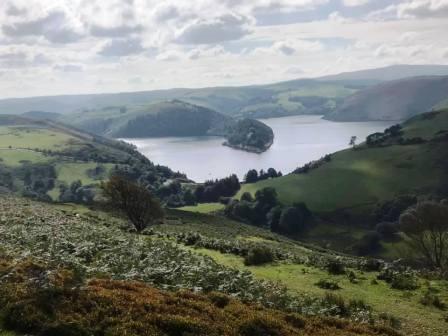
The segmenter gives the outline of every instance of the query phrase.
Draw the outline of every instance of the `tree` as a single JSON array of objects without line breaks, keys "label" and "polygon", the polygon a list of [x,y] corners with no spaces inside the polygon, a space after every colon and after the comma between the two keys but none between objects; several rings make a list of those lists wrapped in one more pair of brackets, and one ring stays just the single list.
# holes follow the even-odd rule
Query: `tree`
[{"label": "tree", "polygon": [[163,218],[164,214],[159,202],[155,199],[147,189],[140,185],[132,182],[122,177],[115,175],[110,178],[107,182],[101,184],[102,189],[111,206],[124,212],[129,219],[133,224],[138,233],[140,232],[157,219]]},{"label": "tree", "polygon": [[278,227],[278,232],[288,234],[295,234],[304,232],[307,228],[307,222],[311,214],[305,204],[301,203],[296,205],[292,207],[287,207],[283,209],[279,220]]},{"label": "tree", "polygon": [[349,144],[351,146],[354,148],[356,146],[357,136],[351,136]]},{"label": "tree", "polygon": [[249,170],[245,176],[245,182],[248,183],[254,183],[258,181],[258,172],[254,169],[250,170]]},{"label": "tree", "polygon": [[413,250],[419,254],[426,262],[431,267],[444,269],[448,267],[448,205],[444,202],[427,201],[419,203],[413,208],[411,208],[401,215],[399,221],[401,230],[411,239],[409,243]]}]

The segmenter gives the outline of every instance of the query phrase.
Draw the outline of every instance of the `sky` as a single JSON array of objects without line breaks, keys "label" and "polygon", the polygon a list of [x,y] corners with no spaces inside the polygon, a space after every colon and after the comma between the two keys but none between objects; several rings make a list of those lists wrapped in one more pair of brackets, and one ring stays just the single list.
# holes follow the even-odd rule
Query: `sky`
[{"label": "sky", "polygon": [[18,0],[0,0],[0,98],[68,94],[138,91],[182,87],[230,86],[268,83],[298,78],[305,78],[395,64],[448,64],[448,0]]}]

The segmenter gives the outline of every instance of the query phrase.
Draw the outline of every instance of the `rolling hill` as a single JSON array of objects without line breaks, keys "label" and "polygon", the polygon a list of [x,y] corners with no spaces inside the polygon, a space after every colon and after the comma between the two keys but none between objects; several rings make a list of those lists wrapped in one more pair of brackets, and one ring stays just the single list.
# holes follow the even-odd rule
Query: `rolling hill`
[{"label": "rolling hill", "polygon": [[385,67],[341,73],[339,74],[326,76],[319,78],[320,80],[327,81],[390,81],[413,77],[426,76],[437,76],[448,75],[448,65],[394,65]]},{"label": "rolling hill", "polygon": [[252,118],[275,117],[308,113],[316,113],[323,114],[334,109],[341,99],[366,86],[366,84],[349,81],[348,83],[340,82],[325,82],[308,79],[296,80],[266,85],[235,87],[217,87],[193,89],[177,89],[106,94],[72,95],[45,97],[17,98],[0,100],[0,114],[22,114],[31,111],[40,111],[63,114],[65,115],[86,110],[101,110],[109,107],[122,108],[131,108],[135,106],[152,104],[178,99],[196,105],[202,106],[232,117],[248,117]]},{"label": "rolling hill", "polygon": [[266,151],[272,145],[274,136],[270,127],[259,121],[247,118],[238,120],[204,107],[177,100],[127,108],[123,107],[109,107],[98,110],[91,110],[69,115],[59,119],[78,128],[108,137],[121,138],[166,137],[173,136],[177,137],[190,136],[223,136],[227,141],[223,143],[233,148],[260,153]]},{"label": "rolling hill", "polygon": [[281,201],[286,204],[291,204],[304,201],[313,212],[331,212],[343,209],[354,209],[366,206],[370,207],[381,201],[385,201],[404,194],[436,194],[440,192],[447,192],[448,170],[448,157],[446,132],[448,131],[448,109],[416,116],[403,124],[401,139],[417,139],[417,141],[400,141],[396,139],[386,145],[376,146],[359,145],[356,149],[348,149],[331,155],[331,160],[306,173],[292,173],[286,176],[255,183],[244,185],[239,195],[246,191],[253,193],[257,190],[267,187],[275,188]]},{"label": "rolling hill", "polygon": [[424,111],[429,111],[438,105],[444,103],[448,98],[448,76],[435,76],[431,77],[415,77],[383,83],[362,90],[346,98],[341,105],[332,112],[326,115],[326,119],[337,121],[357,121],[380,120],[404,120],[409,118]]},{"label": "rolling hill", "polygon": [[[95,189],[101,180],[107,178],[112,171],[125,171],[134,179],[138,179],[155,191],[170,179],[186,179],[183,175],[173,172],[168,168],[155,165],[129,145],[119,141],[111,140],[64,125],[57,122],[43,121],[17,116],[0,115],[0,189],[4,192],[13,192],[44,200],[58,200],[65,197],[80,197],[79,201],[86,201],[95,195]],[[72,184],[80,180],[82,185]],[[76,190],[71,190],[72,185]]]}]

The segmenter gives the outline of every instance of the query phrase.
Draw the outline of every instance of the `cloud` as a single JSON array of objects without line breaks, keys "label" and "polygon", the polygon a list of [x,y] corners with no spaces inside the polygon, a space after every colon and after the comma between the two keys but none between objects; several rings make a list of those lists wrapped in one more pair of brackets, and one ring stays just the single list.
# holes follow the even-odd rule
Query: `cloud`
[{"label": "cloud", "polygon": [[105,44],[102,48],[98,53],[99,55],[107,57],[122,57],[142,53],[144,50],[140,39],[115,39]]},{"label": "cloud", "polygon": [[237,40],[251,33],[249,26],[250,20],[246,17],[241,16],[234,14],[226,14],[216,18],[208,20],[198,20],[188,25],[181,30],[177,37],[176,42],[182,44],[217,44],[228,41]]},{"label": "cloud", "polygon": [[140,33],[144,28],[140,25],[133,25],[135,26],[128,25],[124,25],[111,27],[107,27],[93,24],[90,29],[91,35],[98,37],[111,37],[115,38],[120,37],[124,37],[133,34]]},{"label": "cloud", "polygon": [[13,4],[9,4],[9,6],[6,11],[6,14],[9,16],[23,16],[27,14],[27,9],[25,8],[21,8]]},{"label": "cloud", "polygon": [[53,68],[58,71],[65,72],[81,72],[84,70],[83,66],[74,64],[66,64],[60,65],[58,64],[53,67]]},{"label": "cloud", "polygon": [[343,4],[347,7],[355,7],[364,5],[370,2],[370,0],[343,0]]},{"label": "cloud", "polygon": [[448,17],[448,0],[412,0],[398,5],[397,10],[397,14],[399,18],[418,18],[441,17]]},{"label": "cloud", "polygon": [[308,53],[317,52],[323,50],[324,46],[318,41],[314,41],[298,39],[292,40],[278,41],[274,43],[269,47],[263,47],[257,48],[253,50],[252,54],[256,55],[269,54],[273,55],[292,56],[300,52]]},{"label": "cloud", "polygon": [[49,41],[55,43],[70,43],[78,41],[82,36],[67,24],[67,19],[66,14],[62,11],[53,11],[45,16],[34,20],[18,22],[11,24],[3,25],[2,28],[4,34],[9,37],[17,38],[31,36],[43,36]]},{"label": "cloud", "polygon": [[18,50],[11,50],[0,54],[0,66],[8,68],[20,68],[41,66],[50,64],[51,60],[46,56],[41,53],[38,53],[34,55],[28,53],[24,51]]}]

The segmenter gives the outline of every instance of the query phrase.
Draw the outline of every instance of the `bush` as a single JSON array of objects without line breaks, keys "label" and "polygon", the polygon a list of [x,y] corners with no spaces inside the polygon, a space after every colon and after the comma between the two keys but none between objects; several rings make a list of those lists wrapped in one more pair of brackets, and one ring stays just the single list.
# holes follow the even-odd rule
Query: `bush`
[{"label": "bush", "polygon": [[390,239],[395,237],[398,232],[398,230],[395,224],[391,222],[381,222],[376,225],[376,232],[384,239]]},{"label": "bush", "polygon": [[380,238],[377,232],[372,232],[364,235],[361,239],[355,246],[355,250],[357,254],[361,256],[368,255],[375,253],[380,247]]},{"label": "bush", "polygon": [[417,278],[414,275],[410,274],[402,274],[400,273],[395,276],[392,279],[391,283],[390,283],[392,288],[400,290],[414,290],[418,288],[419,287]]},{"label": "bush", "polygon": [[334,259],[329,261],[326,268],[327,268],[328,273],[335,275],[340,275],[345,273],[345,265],[338,259]]},{"label": "bush", "polygon": [[239,331],[240,335],[245,336],[252,336],[256,335],[265,336],[281,336],[282,334],[281,330],[283,329],[280,323],[273,319],[263,318],[254,318],[243,323],[240,327]]},{"label": "bush", "polygon": [[337,290],[341,289],[341,288],[337,282],[333,280],[325,279],[320,279],[316,284],[316,286],[321,287],[319,288],[330,290]]},{"label": "bush", "polygon": [[423,296],[420,300],[420,303],[426,306],[432,306],[437,308],[441,310],[445,310],[447,307],[446,303],[441,300],[440,296],[428,290]]},{"label": "bush", "polygon": [[251,248],[248,253],[244,260],[245,265],[249,266],[250,265],[260,265],[271,262],[274,260],[274,254],[269,248],[261,246],[256,246],[258,247]]}]

